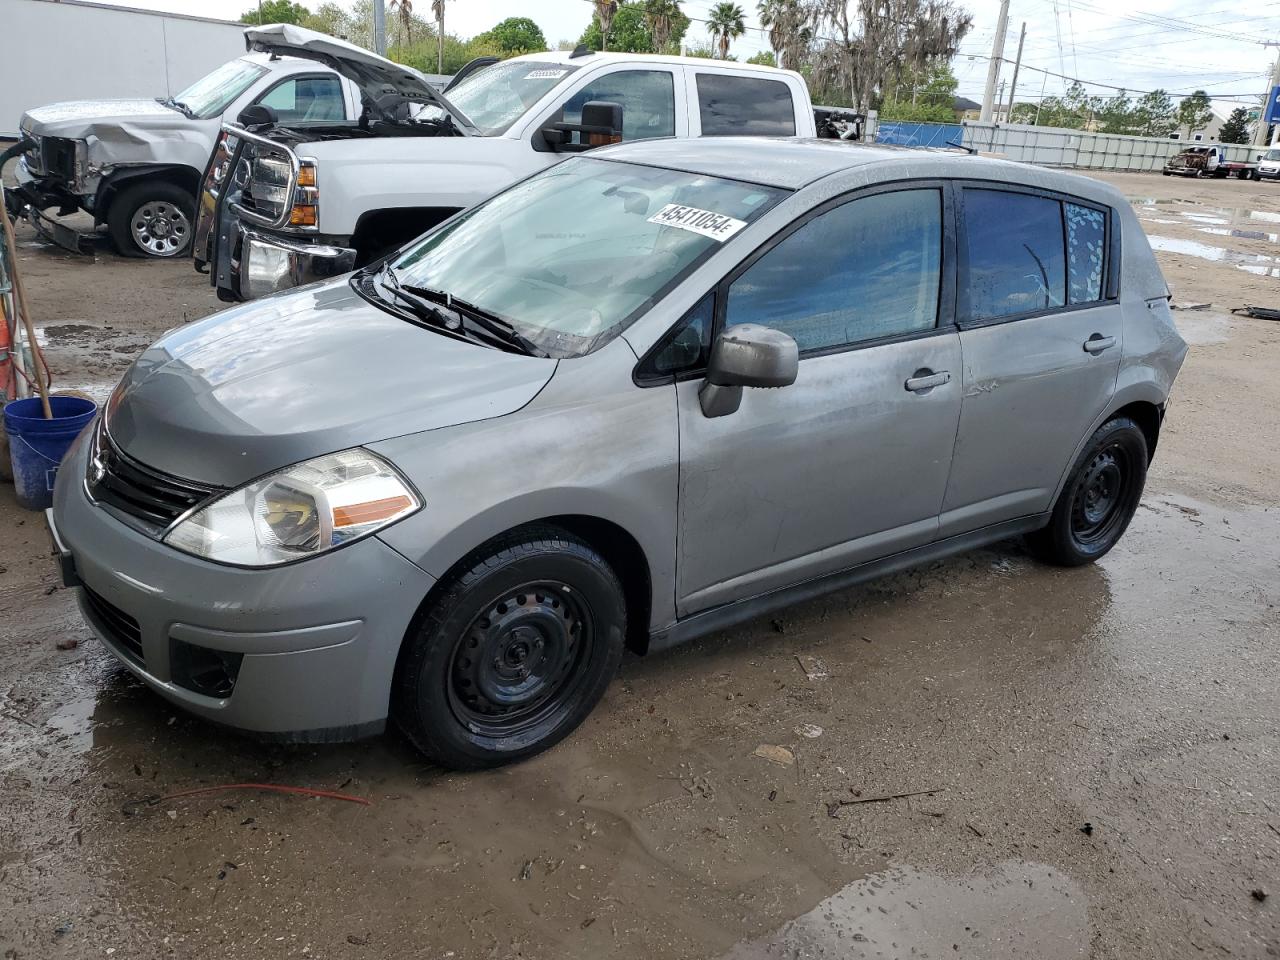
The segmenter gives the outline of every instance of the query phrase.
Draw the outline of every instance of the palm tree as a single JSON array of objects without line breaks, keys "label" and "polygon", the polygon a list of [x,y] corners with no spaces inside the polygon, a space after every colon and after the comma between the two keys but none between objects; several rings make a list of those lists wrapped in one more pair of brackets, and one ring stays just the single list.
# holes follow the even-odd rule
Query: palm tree
[{"label": "palm tree", "polygon": [[398,16],[401,26],[402,42],[412,43],[412,15],[413,5],[412,0],[390,0],[389,9]]},{"label": "palm tree", "polygon": [[443,73],[444,24],[445,20],[445,0],[432,0],[432,11],[435,17],[438,42],[438,58],[437,73]]},{"label": "palm tree", "polygon": [[804,22],[805,16],[797,0],[759,0],[758,9],[761,25],[768,29],[770,45],[780,66],[796,69],[799,64],[800,55],[807,40],[808,31]]},{"label": "palm tree", "polygon": [[655,52],[664,53],[670,43],[676,20],[680,17],[681,12],[678,0],[645,0],[645,18],[652,36]]},{"label": "palm tree", "polygon": [[717,46],[720,59],[727,59],[731,41],[745,34],[745,13],[741,6],[728,0],[723,0],[714,5],[708,13],[707,28]]},{"label": "palm tree", "polygon": [[596,15],[599,20],[601,28],[601,45],[602,51],[607,50],[607,42],[612,23],[619,6],[618,0],[592,0]]}]

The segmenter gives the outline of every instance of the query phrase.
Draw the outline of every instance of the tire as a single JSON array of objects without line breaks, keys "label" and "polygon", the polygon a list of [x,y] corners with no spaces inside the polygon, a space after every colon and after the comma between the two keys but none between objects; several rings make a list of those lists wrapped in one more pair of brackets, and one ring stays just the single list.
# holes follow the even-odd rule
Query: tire
[{"label": "tire", "polygon": [[1025,538],[1033,553],[1043,561],[1062,566],[1077,566],[1096,561],[1112,549],[1126,530],[1139,503],[1145,482],[1149,457],[1145,435],[1134,421],[1126,417],[1117,417],[1096,430],[1075,463],[1053,509],[1049,525]]},{"label": "tire", "polygon": [[557,527],[532,527],[492,541],[468,557],[440,587],[439,595],[411,628],[397,671],[393,711],[398,726],[424,755],[447,769],[480,769],[519,760],[551,747],[575,729],[597,704],[621,662],[626,626],[624,591],[615,573],[591,546]]},{"label": "tire", "polygon": [[1162,170],[1162,175],[1167,177],[1172,175],[1170,170]]},{"label": "tire", "polygon": [[195,225],[195,201],[191,194],[177,185],[163,181],[143,181],[121,191],[112,202],[107,215],[108,230],[119,253],[125,256],[167,259],[180,256],[190,250]]}]

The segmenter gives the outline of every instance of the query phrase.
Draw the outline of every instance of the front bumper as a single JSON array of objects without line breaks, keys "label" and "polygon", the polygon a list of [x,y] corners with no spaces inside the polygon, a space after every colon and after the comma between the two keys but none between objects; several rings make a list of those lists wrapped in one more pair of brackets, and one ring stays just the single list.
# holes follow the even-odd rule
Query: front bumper
[{"label": "front bumper", "polygon": [[1280,167],[1275,168],[1259,167],[1257,170],[1258,177],[1262,179],[1280,179]]},{"label": "front bumper", "polygon": [[246,227],[237,219],[231,219],[229,228],[218,239],[216,285],[220,299],[239,301],[253,300],[277,292],[351,272],[355,268],[356,250],[344,246],[276,236]]},{"label": "front bumper", "polygon": [[[51,513],[56,552],[68,554],[83,616],[115,657],[163,698],[208,720],[280,739],[313,742],[345,740],[378,732],[385,726],[396,660],[406,628],[434,580],[375,536],[328,554],[282,567],[252,570],[215,564],[178,552],[121,523],[89,499],[84,486],[86,443],[77,442],[60,472]],[[239,668],[228,696],[203,695],[183,684],[177,659],[192,648],[231,655]]]},{"label": "front bumper", "polygon": [[65,183],[55,178],[35,175],[28,168],[25,156],[20,156],[14,170],[15,186],[4,191],[6,211],[13,219],[24,218],[44,239],[72,252],[86,254],[93,253],[93,235],[76,230],[46,214],[45,209],[56,206],[62,214],[87,209],[83,199],[70,191]]}]

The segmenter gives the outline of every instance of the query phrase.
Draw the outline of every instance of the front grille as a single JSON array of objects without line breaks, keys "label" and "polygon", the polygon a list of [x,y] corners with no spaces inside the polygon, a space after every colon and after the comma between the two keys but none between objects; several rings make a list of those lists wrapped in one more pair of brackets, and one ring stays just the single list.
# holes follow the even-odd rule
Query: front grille
[{"label": "front grille", "polygon": [[69,183],[76,181],[76,142],[70,139],[57,137],[45,137],[40,140],[41,162],[45,174],[61,178]]},{"label": "front grille", "polygon": [[100,420],[93,435],[87,482],[89,494],[96,501],[114,508],[148,526],[153,532],[161,533],[181,516],[220,492],[220,488],[202,484],[161,473],[136,462],[116,448]]},{"label": "front grille", "polygon": [[107,601],[88,587],[83,587],[86,604],[93,617],[112,643],[139,665],[143,665],[145,661],[141,639],[141,632],[138,622],[132,617]]}]

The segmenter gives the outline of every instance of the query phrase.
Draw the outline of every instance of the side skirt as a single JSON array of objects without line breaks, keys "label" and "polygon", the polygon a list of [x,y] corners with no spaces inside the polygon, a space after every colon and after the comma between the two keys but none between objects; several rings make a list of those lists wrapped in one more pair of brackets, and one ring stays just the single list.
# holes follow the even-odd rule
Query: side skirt
[{"label": "side skirt", "polygon": [[657,652],[825,594],[946,557],[978,548],[1042,528],[1049,523],[1051,513],[1044,513],[1006,521],[872,561],[753,597],[718,606],[686,617],[663,629],[651,632],[647,653]]}]

